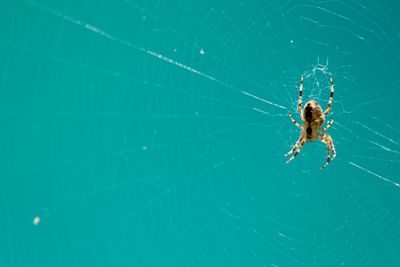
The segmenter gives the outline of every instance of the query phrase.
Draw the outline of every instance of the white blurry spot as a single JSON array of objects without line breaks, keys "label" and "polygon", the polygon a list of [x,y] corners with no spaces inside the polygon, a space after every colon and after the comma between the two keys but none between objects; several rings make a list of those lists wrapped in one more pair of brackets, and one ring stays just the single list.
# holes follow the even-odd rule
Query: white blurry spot
[{"label": "white blurry spot", "polygon": [[202,48],[200,51],[201,56],[202,55],[206,54],[205,53],[205,52]]},{"label": "white blurry spot", "polygon": [[36,216],[35,218],[34,216],[33,223],[35,226],[39,224],[40,222],[40,217]]},{"label": "white blurry spot", "polygon": [[292,40],[290,40],[291,45],[293,43],[295,42]]},{"label": "white blurry spot", "polygon": [[177,48],[175,48],[174,47],[173,52],[177,52]]},{"label": "white blurry spot", "polygon": [[147,146],[143,145],[142,148],[143,150],[147,150]]}]

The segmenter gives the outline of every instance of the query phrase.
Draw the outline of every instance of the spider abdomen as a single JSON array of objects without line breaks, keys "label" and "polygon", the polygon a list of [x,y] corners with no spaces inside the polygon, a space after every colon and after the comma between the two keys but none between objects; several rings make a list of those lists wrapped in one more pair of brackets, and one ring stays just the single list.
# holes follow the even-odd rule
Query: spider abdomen
[{"label": "spider abdomen", "polygon": [[309,100],[306,104],[304,109],[302,113],[302,117],[304,122],[305,133],[307,140],[312,141],[316,138],[318,131],[318,130],[323,124],[325,120],[325,117],[323,112],[321,108],[318,103],[314,100]]},{"label": "spider abdomen", "polygon": [[303,121],[306,123],[314,130],[314,128],[318,129],[324,123],[325,119],[324,113],[318,103],[314,100],[309,100],[306,104],[302,114],[303,118]]}]

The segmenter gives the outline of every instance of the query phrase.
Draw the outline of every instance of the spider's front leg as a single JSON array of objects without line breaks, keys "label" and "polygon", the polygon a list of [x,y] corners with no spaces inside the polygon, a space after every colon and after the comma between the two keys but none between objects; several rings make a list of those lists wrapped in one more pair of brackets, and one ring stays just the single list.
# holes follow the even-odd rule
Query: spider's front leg
[{"label": "spider's front leg", "polygon": [[298,104],[298,111],[301,116],[302,110],[302,100],[303,84],[303,76],[301,76],[300,83],[299,91]]},{"label": "spider's front leg", "polygon": [[325,117],[330,111],[331,110],[332,102],[334,94],[334,84],[332,76],[330,78],[330,97],[328,102],[328,106],[326,110],[324,112]]}]

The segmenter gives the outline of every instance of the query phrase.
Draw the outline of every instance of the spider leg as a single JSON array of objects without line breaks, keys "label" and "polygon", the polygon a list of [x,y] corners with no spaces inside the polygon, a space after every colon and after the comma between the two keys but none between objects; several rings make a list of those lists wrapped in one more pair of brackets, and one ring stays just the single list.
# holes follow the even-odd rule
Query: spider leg
[{"label": "spider leg", "polygon": [[330,97],[328,102],[328,106],[326,110],[324,112],[325,116],[326,115],[330,112],[332,104],[332,102],[334,94],[334,84],[332,76],[330,78]]},{"label": "spider leg", "polygon": [[285,157],[293,153],[294,149],[295,151],[296,149],[300,144],[303,138],[303,134],[301,134],[299,138],[296,142],[294,146],[284,155]]},{"label": "spider leg", "polygon": [[331,127],[333,123],[334,122],[332,118],[331,118],[328,123],[327,126],[326,126],[322,128],[320,128],[320,130],[325,131]]},{"label": "spider leg", "polygon": [[300,83],[299,91],[298,104],[298,111],[301,115],[302,111],[302,99],[303,83],[303,76],[301,76]]},{"label": "spider leg", "polygon": [[304,138],[299,144],[295,146],[291,152],[294,151],[295,151],[291,158],[285,162],[288,164],[298,155],[305,143],[305,142]]},{"label": "spider leg", "polygon": [[[316,138],[327,145],[327,161],[319,168],[321,169],[325,168],[329,163],[335,159],[336,155],[336,153],[332,138],[327,134],[323,133],[319,133]],[[332,157],[330,156],[330,152],[332,152]]]},{"label": "spider leg", "polygon": [[290,118],[293,123],[294,124],[300,129],[302,129],[302,126],[298,123],[296,121],[293,117],[289,111],[288,114]]}]

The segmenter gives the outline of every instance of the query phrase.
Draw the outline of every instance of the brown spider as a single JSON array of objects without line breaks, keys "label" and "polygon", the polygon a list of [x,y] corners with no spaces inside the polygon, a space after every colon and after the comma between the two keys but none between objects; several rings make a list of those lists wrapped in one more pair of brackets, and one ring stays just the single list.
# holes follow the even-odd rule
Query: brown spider
[{"label": "brown spider", "polygon": [[[298,154],[301,150],[304,145],[307,141],[313,142],[315,139],[319,140],[327,145],[327,161],[319,168],[321,169],[325,168],[336,156],[335,148],[331,136],[319,131],[324,131],[328,129],[333,124],[333,120],[331,118],[326,127],[321,128],[325,120],[325,116],[330,112],[332,104],[332,100],[334,95],[334,85],[332,77],[330,77],[330,96],[327,109],[323,112],[320,106],[315,100],[311,100],[306,103],[304,110],[302,110],[302,101],[303,79],[302,75],[300,82],[300,86],[298,102],[298,111],[304,124],[302,125],[296,122],[290,112],[288,114],[293,123],[301,130],[300,136],[296,143],[293,147],[289,152],[284,155],[287,156],[295,152],[290,159],[285,163],[290,163]],[[332,150],[332,158],[330,153]]]}]

